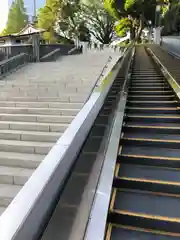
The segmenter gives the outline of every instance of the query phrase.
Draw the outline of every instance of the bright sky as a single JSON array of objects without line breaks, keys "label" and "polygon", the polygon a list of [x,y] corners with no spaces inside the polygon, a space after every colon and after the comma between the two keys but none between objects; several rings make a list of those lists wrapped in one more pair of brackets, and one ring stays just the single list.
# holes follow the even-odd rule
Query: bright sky
[{"label": "bright sky", "polygon": [[0,11],[0,32],[3,30],[6,24],[8,12],[8,0],[0,0],[0,6],[1,4]]}]

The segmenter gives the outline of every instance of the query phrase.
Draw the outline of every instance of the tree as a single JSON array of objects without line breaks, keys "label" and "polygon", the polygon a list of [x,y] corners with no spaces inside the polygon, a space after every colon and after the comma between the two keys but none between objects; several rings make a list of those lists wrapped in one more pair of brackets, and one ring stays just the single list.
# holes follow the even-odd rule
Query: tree
[{"label": "tree", "polygon": [[113,35],[114,31],[114,24],[115,20],[114,19],[107,11],[104,7],[103,2],[99,0],[100,1],[94,0],[90,0],[92,1],[85,0],[87,1],[83,2],[81,7],[82,11],[81,15],[86,23],[87,28],[88,28],[90,33],[95,39],[104,44],[109,44],[112,40]]},{"label": "tree", "polygon": [[124,0],[120,1],[116,0],[105,0],[105,7],[116,20],[119,21],[116,28],[116,31],[120,30],[120,32],[116,32],[120,35],[124,34],[124,33],[129,31],[130,32],[131,40],[138,40],[140,37],[142,33],[143,28],[147,26],[150,20],[154,25],[155,17],[155,11],[157,3],[157,1],[155,0]]},{"label": "tree", "polygon": [[178,35],[180,30],[180,3],[176,3],[174,2],[170,4],[169,8],[164,15],[163,19],[162,20],[163,29],[162,30],[162,35],[174,35],[172,34]]},{"label": "tree", "polygon": [[78,38],[79,36],[79,32],[80,26],[81,26],[83,21],[80,15],[81,15],[81,9],[80,0],[63,0],[60,5],[59,14],[58,18],[56,22],[56,31],[62,36],[68,39],[72,39],[74,40]]},{"label": "tree", "polygon": [[3,30],[3,34],[10,34],[17,33],[27,24],[28,20],[28,18],[25,7],[24,6],[24,1],[22,0],[16,0],[15,2],[14,0],[11,6],[9,11],[7,23],[5,29]]},{"label": "tree", "polygon": [[37,20],[37,24],[39,28],[41,28],[45,30],[45,32],[43,35],[44,39],[50,42],[51,43],[56,42],[56,35],[54,27],[58,17],[60,5],[60,1],[58,0],[47,0],[45,5],[43,8],[39,9]]}]

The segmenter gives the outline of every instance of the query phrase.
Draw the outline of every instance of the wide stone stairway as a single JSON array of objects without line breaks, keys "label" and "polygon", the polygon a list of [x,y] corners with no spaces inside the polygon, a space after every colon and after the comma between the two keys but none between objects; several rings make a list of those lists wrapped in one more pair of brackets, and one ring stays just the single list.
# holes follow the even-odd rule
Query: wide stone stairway
[{"label": "wide stone stairway", "polygon": [[[68,56],[56,62],[50,63],[42,63],[30,64],[0,81],[0,213],[2,213],[41,162],[57,140],[63,133],[82,107],[91,92],[97,78],[108,59],[109,53],[94,53],[87,53],[89,54]],[[117,60],[118,54],[114,54],[112,62]]]}]

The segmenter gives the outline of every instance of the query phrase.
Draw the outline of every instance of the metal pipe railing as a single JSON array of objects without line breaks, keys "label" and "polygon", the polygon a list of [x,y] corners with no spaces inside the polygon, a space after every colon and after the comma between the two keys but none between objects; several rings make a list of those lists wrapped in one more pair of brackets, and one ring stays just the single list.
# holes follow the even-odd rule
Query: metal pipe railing
[{"label": "metal pipe railing", "polygon": [[26,64],[32,60],[32,59],[31,55],[29,55],[25,53],[22,53],[18,55],[10,58],[11,59],[4,60],[0,62],[0,78],[4,77],[5,76],[11,72],[14,71],[20,67]]},{"label": "metal pipe railing", "polygon": [[42,62],[55,61],[60,55],[60,48],[59,48],[57,49],[56,49],[50,52],[41,58],[40,61]]}]

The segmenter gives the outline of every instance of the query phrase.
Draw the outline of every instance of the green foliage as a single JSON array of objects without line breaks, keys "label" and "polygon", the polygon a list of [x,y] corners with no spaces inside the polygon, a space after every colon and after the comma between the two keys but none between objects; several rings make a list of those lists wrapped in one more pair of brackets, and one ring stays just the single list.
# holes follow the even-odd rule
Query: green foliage
[{"label": "green foliage", "polygon": [[13,2],[10,8],[8,16],[8,20],[5,29],[3,31],[3,35],[6,35],[20,32],[25,25],[26,25],[28,21],[28,17],[26,13],[26,10],[24,6],[24,1],[22,0],[17,0]]},{"label": "green foliage", "polygon": [[45,5],[44,8],[39,9],[38,16],[38,24],[37,22],[38,27],[43,29],[47,31],[43,34],[44,39],[50,42],[51,43],[56,42],[56,36],[54,28],[59,11],[59,9],[60,5],[59,0],[47,0]]},{"label": "green foliage", "polygon": [[131,26],[131,22],[129,18],[121,18],[115,26],[115,30],[118,36],[123,37],[125,37],[128,31],[130,31]]},{"label": "green foliage", "polygon": [[162,30],[162,35],[177,35],[179,33],[180,29],[180,3],[176,4],[172,4],[170,8],[167,11],[164,16],[162,23],[164,26]]},{"label": "green foliage", "polygon": [[[130,31],[131,39],[135,39],[135,40],[139,39],[141,35],[144,28],[145,27],[149,25],[149,21],[151,21],[153,26],[155,22],[155,11],[157,4],[157,0],[121,0],[123,1],[115,0],[105,0],[105,6],[106,8],[113,17],[120,20],[123,19],[123,20],[119,22],[118,27],[115,28],[118,35],[123,35],[128,31]],[[164,0],[159,0],[160,4],[164,4]],[[127,26],[127,18],[129,19],[128,24]],[[125,23],[124,19],[126,19]]]},{"label": "green foliage", "polygon": [[92,35],[102,43],[107,43],[111,42],[112,37],[113,33],[114,20],[105,9],[103,0],[47,0],[44,8],[40,9],[38,15],[38,27],[47,30],[44,34],[44,39],[50,41],[48,42],[53,42],[57,41],[57,35],[61,36],[63,39],[67,39],[67,41],[78,39],[82,41],[90,41],[90,38]]},{"label": "green foliage", "polygon": [[82,4],[81,7],[81,15],[86,23],[86,25],[89,30],[89,31],[94,38],[100,42],[104,44],[109,44],[111,41],[113,36],[114,30],[114,23],[115,21],[113,17],[111,16],[110,15],[104,7],[103,1],[99,1],[95,0],[92,2],[93,1],[88,1],[86,0],[86,4]]},{"label": "green foliage", "polygon": [[73,39],[75,40],[79,35],[79,28],[82,24],[82,20],[80,16],[80,9],[81,11],[80,4],[80,0],[65,0],[61,2],[60,10],[59,11],[59,15],[57,21],[57,32],[62,36],[63,36],[68,39]]}]

